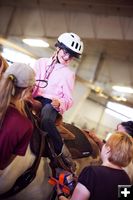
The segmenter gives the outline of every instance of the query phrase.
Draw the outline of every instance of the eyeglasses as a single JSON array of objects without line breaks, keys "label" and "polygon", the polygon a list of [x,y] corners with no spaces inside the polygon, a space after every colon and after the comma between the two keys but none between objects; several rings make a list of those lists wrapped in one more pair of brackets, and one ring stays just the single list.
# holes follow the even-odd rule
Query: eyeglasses
[{"label": "eyeglasses", "polygon": [[36,87],[43,88],[47,87],[48,83],[48,81],[47,80],[43,80],[39,79],[40,80],[36,80],[37,85],[36,83],[35,85]]},{"label": "eyeglasses", "polygon": [[103,144],[106,144],[106,140],[104,139],[102,140]]},{"label": "eyeglasses", "polygon": [[68,55],[70,59],[71,58],[74,56],[72,55],[65,49],[60,49],[63,51],[64,55]]}]

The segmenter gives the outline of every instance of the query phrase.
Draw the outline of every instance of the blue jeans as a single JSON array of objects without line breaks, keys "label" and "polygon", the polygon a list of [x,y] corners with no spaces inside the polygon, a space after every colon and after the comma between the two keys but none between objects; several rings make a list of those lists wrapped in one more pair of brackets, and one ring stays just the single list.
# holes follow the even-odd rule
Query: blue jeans
[{"label": "blue jeans", "polygon": [[63,144],[62,139],[59,132],[58,131],[55,125],[55,121],[58,113],[57,109],[56,111],[51,104],[52,100],[46,98],[40,97],[36,97],[36,99],[40,101],[42,103],[43,107],[41,111],[41,128],[48,133],[48,135],[52,140],[54,147],[54,149],[57,155],[61,153],[62,148]]}]

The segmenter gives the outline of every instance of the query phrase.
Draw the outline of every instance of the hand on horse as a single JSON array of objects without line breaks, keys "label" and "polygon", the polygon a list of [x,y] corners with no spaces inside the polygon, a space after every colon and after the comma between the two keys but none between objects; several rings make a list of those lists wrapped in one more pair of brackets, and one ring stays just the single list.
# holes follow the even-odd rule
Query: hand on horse
[{"label": "hand on horse", "polygon": [[87,131],[85,130],[86,133],[96,142],[100,149],[100,151],[103,145],[103,141],[98,137],[94,131],[94,130]]},{"label": "hand on horse", "polygon": [[57,109],[58,109],[60,105],[60,101],[58,99],[54,99],[53,97],[52,102],[53,103],[51,103],[54,108]]},{"label": "hand on horse", "polygon": [[69,199],[65,197],[64,194],[61,189],[60,185],[57,183],[56,188],[57,188],[57,192],[58,200],[67,200]]}]

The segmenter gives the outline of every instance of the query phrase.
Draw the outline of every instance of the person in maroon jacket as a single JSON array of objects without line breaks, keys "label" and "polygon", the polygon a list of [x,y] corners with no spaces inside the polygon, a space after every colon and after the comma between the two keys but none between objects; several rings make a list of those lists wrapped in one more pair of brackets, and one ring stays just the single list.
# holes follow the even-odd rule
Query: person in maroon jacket
[{"label": "person in maroon jacket", "polygon": [[29,66],[25,64],[21,63],[14,63],[13,65],[9,66],[3,74],[1,79],[0,82],[0,169],[2,170],[8,166],[13,160],[17,155],[22,156],[24,156],[29,142],[32,134],[33,128],[31,121],[27,117],[23,107],[21,106],[24,105],[19,103],[23,93],[25,91],[31,87],[35,84],[35,74],[32,68]]}]

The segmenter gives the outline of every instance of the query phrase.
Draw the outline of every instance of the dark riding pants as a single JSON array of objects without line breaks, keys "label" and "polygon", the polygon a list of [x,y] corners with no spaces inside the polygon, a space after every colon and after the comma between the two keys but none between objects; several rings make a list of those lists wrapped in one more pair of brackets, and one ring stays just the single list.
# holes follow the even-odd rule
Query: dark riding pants
[{"label": "dark riding pants", "polygon": [[44,97],[40,97],[36,98],[36,99],[40,100],[43,106],[41,113],[41,127],[44,131],[48,132],[48,135],[52,140],[54,147],[54,149],[57,155],[61,153],[62,148],[63,144],[62,139],[59,132],[58,131],[55,125],[55,121],[58,113],[53,107],[51,104],[51,100],[50,99],[42,98]]}]

